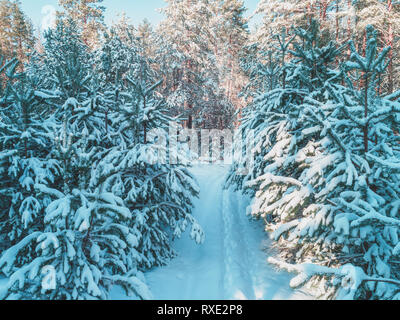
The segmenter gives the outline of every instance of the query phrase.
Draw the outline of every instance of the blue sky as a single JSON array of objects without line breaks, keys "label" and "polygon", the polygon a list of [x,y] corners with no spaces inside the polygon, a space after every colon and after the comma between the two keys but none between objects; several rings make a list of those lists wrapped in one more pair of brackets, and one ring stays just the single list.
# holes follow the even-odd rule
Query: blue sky
[{"label": "blue sky", "polygon": [[[103,4],[106,8],[106,22],[109,23],[114,20],[118,20],[117,14],[124,11],[134,24],[137,24],[146,18],[154,24],[158,24],[163,18],[162,14],[159,13],[155,10],[166,5],[163,0],[104,0]],[[46,15],[41,10],[46,6],[52,6],[57,9],[58,0],[21,0],[22,6],[24,11],[32,20],[35,26],[36,27],[40,26]],[[248,14],[252,13],[255,9],[259,0],[244,0],[246,7],[249,8]]]}]

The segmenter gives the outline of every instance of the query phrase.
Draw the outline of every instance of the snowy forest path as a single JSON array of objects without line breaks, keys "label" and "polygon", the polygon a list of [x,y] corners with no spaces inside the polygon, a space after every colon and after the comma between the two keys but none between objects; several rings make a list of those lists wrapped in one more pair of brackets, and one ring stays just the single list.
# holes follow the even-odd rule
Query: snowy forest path
[{"label": "snowy forest path", "polygon": [[200,188],[200,196],[195,201],[195,208],[193,214],[202,226],[206,235],[205,243],[198,245],[189,238],[188,232],[175,242],[174,248],[178,255],[167,266],[157,268],[146,274],[146,278],[155,299],[162,300],[195,300],[288,299],[305,298],[304,294],[292,290],[289,286],[290,276],[286,273],[280,273],[267,264],[266,259],[270,244],[265,233],[261,222],[249,221],[245,214],[249,200],[236,191],[223,189],[225,178],[229,168],[221,165],[206,165],[192,168],[192,172],[198,181]]}]

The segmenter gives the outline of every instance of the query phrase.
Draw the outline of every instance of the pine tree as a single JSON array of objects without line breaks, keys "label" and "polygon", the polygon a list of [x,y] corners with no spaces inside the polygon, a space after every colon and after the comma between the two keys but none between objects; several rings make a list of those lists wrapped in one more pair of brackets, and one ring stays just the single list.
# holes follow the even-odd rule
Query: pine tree
[{"label": "pine tree", "polygon": [[143,49],[144,47],[144,54],[149,58],[154,58],[155,56],[155,35],[152,26],[148,20],[144,19],[138,26],[136,34],[140,44]]},{"label": "pine tree", "polygon": [[350,43],[351,60],[343,64],[341,71],[329,69],[329,65],[334,66],[339,51],[333,44],[319,48],[316,32],[299,31],[296,35],[303,40],[294,44],[293,59],[289,64],[286,89],[281,93],[272,91],[257,99],[254,104],[262,107],[251,112],[243,125],[256,130],[263,139],[257,140],[256,159],[255,168],[241,180],[236,179],[250,189],[255,198],[251,210],[251,214],[264,219],[274,239],[278,241],[283,262],[270,257],[270,262],[288,270],[300,274],[290,282],[295,288],[306,284],[316,293],[325,297],[350,299],[359,298],[391,299],[398,293],[397,266],[391,262],[397,251],[398,177],[398,138],[394,129],[398,124],[398,105],[387,98],[380,96],[377,88],[381,74],[386,70],[388,48],[379,53],[377,49],[377,36],[372,27],[368,27],[366,52],[365,56],[359,53],[354,44]]},{"label": "pine tree", "polygon": [[138,229],[142,236],[140,240],[138,251],[144,256],[140,262],[140,268],[145,269],[164,264],[174,255],[171,245],[170,238],[171,231],[178,238],[186,228],[188,224],[192,225],[191,237],[199,243],[203,240],[203,233],[196,221],[190,214],[192,206],[191,198],[198,193],[194,179],[187,170],[177,165],[169,165],[170,160],[166,152],[166,144],[160,147],[149,133],[155,128],[161,135],[160,139],[164,139],[171,118],[167,116],[164,100],[156,95],[156,90],[162,84],[157,79],[157,74],[152,70],[143,50],[136,48],[137,55],[134,63],[129,71],[125,80],[117,83],[117,88],[109,92],[119,92],[116,102],[116,107],[110,115],[113,125],[114,146],[110,149],[107,155],[99,164],[94,180],[97,181],[102,175],[106,176],[105,185],[123,199],[135,218],[131,220],[131,225]]},{"label": "pine tree", "polygon": [[166,8],[163,8],[163,13],[167,16],[160,26],[160,32],[169,43],[173,44],[178,52],[180,61],[180,67],[175,67],[173,71],[176,75],[171,80],[178,83],[171,86],[174,90],[168,93],[173,96],[173,100],[183,101],[184,107],[184,111],[183,116],[187,119],[186,124],[188,128],[194,127],[199,122],[196,116],[201,107],[204,97],[204,89],[203,85],[206,80],[201,67],[203,63],[207,60],[206,55],[209,49],[204,38],[196,35],[206,32],[204,27],[207,25],[206,19],[209,14],[208,10],[203,1],[196,2],[169,0]]},{"label": "pine tree", "polygon": [[12,58],[12,52],[10,52],[10,48],[12,48],[11,40],[12,18],[11,7],[11,3],[6,0],[2,0],[0,3],[0,27],[1,49],[1,53],[4,57],[8,59]]},{"label": "pine tree", "polygon": [[54,183],[59,167],[52,161],[47,161],[47,157],[53,136],[54,127],[51,120],[42,120],[47,110],[41,103],[41,98],[37,96],[33,89],[37,83],[36,78],[23,74],[13,74],[18,63],[13,63],[12,65],[6,64],[10,68],[7,72],[8,79],[7,88],[3,97],[3,107],[1,111],[1,136],[0,141],[2,148],[2,177],[1,192],[4,196],[3,200],[6,205],[1,215],[7,218],[0,233],[4,234],[7,243],[14,243],[27,235],[31,231],[41,226],[40,220],[43,216],[44,204],[47,200],[37,196],[34,190],[35,183]]},{"label": "pine tree", "polygon": [[59,0],[59,5],[65,10],[62,12],[58,12],[58,16],[60,20],[71,19],[78,27],[82,29],[82,38],[85,44],[92,48],[98,47],[100,34],[104,29],[104,12],[105,8],[101,6],[102,0]]},{"label": "pine tree", "polygon": [[[289,169],[293,169],[294,164],[280,160],[275,157],[290,157],[294,162],[295,154],[299,151],[300,139],[306,139],[303,143],[307,145],[309,137],[301,137],[300,123],[302,112],[301,104],[307,96],[312,97],[321,101],[325,101],[325,91],[324,84],[328,79],[337,77],[333,70],[335,59],[340,51],[332,41],[326,46],[321,45],[318,24],[314,21],[308,31],[300,28],[296,30],[296,36],[287,39],[285,29],[277,36],[279,53],[275,64],[276,71],[275,75],[279,79],[272,90],[257,95],[257,90],[254,94],[255,98],[243,112],[241,130],[246,137],[252,131],[255,137],[253,154],[255,158],[254,166],[247,175],[235,175],[241,165],[234,166],[231,177],[240,187],[244,187],[247,182],[257,178],[266,172],[266,168],[270,165],[276,170],[280,170],[279,166],[289,166]],[[264,67],[261,63],[256,65],[263,73]],[[293,57],[289,62],[286,57],[290,53]],[[294,50],[288,49],[292,43]],[[275,144],[279,151],[275,152]]]},{"label": "pine tree", "polygon": [[31,51],[34,46],[35,40],[33,34],[33,26],[30,20],[24,14],[21,9],[21,5],[19,1],[16,1],[11,4],[12,20],[11,35],[13,47],[15,48],[17,55],[18,59],[23,62],[27,62],[27,54]]},{"label": "pine tree", "polygon": [[[89,51],[71,22],[68,27],[60,23],[56,30],[50,30],[46,36],[45,49],[43,60],[47,68],[37,73],[49,76],[49,81],[44,84],[48,86],[34,94],[44,100],[64,102],[50,118],[54,132],[50,137],[55,137],[55,147],[48,151],[45,164],[55,167],[57,172],[47,172],[39,167],[34,173],[39,170],[37,178],[28,176],[19,182],[29,191],[34,189],[35,198],[31,197],[21,204],[20,210],[25,227],[29,226],[28,232],[21,234],[13,246],[9,247],[2,255],[0,265],[2,272],[9,277],[9,281],[0,294],[0,298],[37,299],[49,298],[54,299],[106,299],[112,284],[121,284],[129,294],[134,294],[140,298],[150,298],[149,292],[138,269],[142,257],[137,251],[141,234],[131,222],[132,214],[121,198],[111,192],[107,192],[102,182],[95,183],[91,180],[98,163],[106,151],[105,126],[102,97],[97,90],[96,79],[92,77],[87,57]],[[36,227],[29,225],[35,217],[39,220]],[[22,142],[30,136],[26,133]],[[29,107],[36,106],[30,102]]]},{"label": "pine tree", "polygon": [[382,83],[380,87],[382,92],[393,93],[398,80],[398,61],[397,53],[398,42],[395,36],[398,32],[397,28],[399,19],[399,5],[396,1],[386,0],[353,1],[349,0],[321,1],[311,1],[307,0],[293,1],[268,0],[260,2],[256,12],[263,15],[263,22],[253,36],[252,43],[258,43],[262,49],[269,50],[272,38],[277,34],[283,25],[288,30],[293,27],[303,27],[309,24],[312,19],[317,20],[322,28],[322,33],[326,41],[334,40],[338,43],[343,44],[351,39],[359,49],[365,50],[366,44],[366,25],[373,25],[378,32],[378,46],[382,51],[387,45],[395,49],[389,53],[390,62],[388,68],[382,78]]},{"label": "pine tree", "polygon": [[241,102],[237,95],[241,88],[240,81],[243,77],[239,65],[239,55],[247,37],[247,25],[243,14],[245,10],[241,1],[181,1],[171,0],[163,11],[167,18],[161,23],[160,34],[165,38],[162,40],[169,42],[177,52],[179,56],[180,63],[170,63],[166,65],[173,65],[175,70],[167,71],[173,74],[171,79],[173,82],[169,87],[172,91],[166,92],[168,101],[184,101],[185,109],[183,115],[187,118],[186,125],[190,128],[195,126],[205,128],[230,128],[235,121],[234,112],[241,107]]},{"label": "pine tree", "polygon": [[[166,152],[167,145],[160,145],[171,120],[167,113],[165,102],[158,92],[161,82],[138,38],[129,36],[124,42],[111,32],[104,46],[96,52],[92,52],[82,39],[79,27],[70,19],[67,23],[59,22],[56,29],[47,31],[43,54],[34,56],[24,74],[14,77],[4,89],[2,114],[6,120],[1,129],[0,142],[4,148],[0,156],[2,167],[2,193],[7,195],[1,202],[0,234],[7,246],[0,259],[0,271],[10,279],[0,292],[0,298],[33,299],[107,299],[112,285],[119,284],[130,294],[143,299],[152,297],[145,284],[142,272],[154,266],[165,264],[174,254],[171,244],[172,238],[179,237],[190,225],[192,238],[199,243],[204,239],[203,231],[191,214],[193,197],[199,193],[194,179],[187,169],[178,164],[169,164],[170,160]],[[180,149],[170,157],[178,157],[178,163],[187,163]],[[10,76],[17,65],[10,61],[7,65]],[[162,135],[154,138],[154,128]],[[123,64],[127,57],[129,64]]]},{"label": "pine tree", "polygon": [[[8,0],[2,0],[0,3],[0,16],[1,20],[0,27],[1,51],[3,56],[9,59],[13,58],[16,55],[21,62],[26,62],[29,54],[32,50],[35,40],[33,33],[33,27],[31,22],[28,18],[22,11],[20,2],[17,0],[12,1]],[[22,63],[18,66],[21,70],[23,66]]]},{"label": "pine tree", "polygon": [[[242,1],[233,0],[221,1],[217,2],[216,22],[217,26],[211,26],[211,30],[213,29],[217,30],[217,38],[219,48],[216,55],[220,55],[220,82],[224,84],[225,90],[224,94],[227,100],[234,105],[235,112],[243,107],[243,102],[239,97],[239,93],[243,87],[243,82],[247,80],[241,70],[240,65],[240,57],[244,47],[248,39],[248,30],[247,21],[244,15],[246,10]],[[226,121],[224,123],[230,123]]]}]

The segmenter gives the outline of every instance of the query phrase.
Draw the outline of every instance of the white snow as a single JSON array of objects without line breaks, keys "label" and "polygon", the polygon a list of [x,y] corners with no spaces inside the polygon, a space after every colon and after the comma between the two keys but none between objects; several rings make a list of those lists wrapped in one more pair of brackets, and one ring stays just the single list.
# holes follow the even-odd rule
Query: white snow
[{"label": "white snow", "polygon": [[267,261],[270,242],[267,235],[263,230],[262,222],[256,221],[250,221],[246,214],[246,209],[250,202],[240,194],[230,190],[222,190],[229,167],[221,165],[205,165],[194,167],[192,171],[200,185],[200,197],[195,202],[195,209],[193,214],[202,226],[206,234],[205,242],[201,245],[196,244],[187,233],[174,243],[178,256],[166,266],[154,269],[146,274],[147,283],[156,300],[234,300],[248,299],[253,300],[260,299],[264,300],[283,299],[309,299],[310,297],[299,291],[295,291],[289,287],[291,277],[288,273],[276,271]]},{"label": "white snow", "polygon": [[0,277],[0,290],[3,286],[4,288],[8,282],[8,279],[3,277]]}]

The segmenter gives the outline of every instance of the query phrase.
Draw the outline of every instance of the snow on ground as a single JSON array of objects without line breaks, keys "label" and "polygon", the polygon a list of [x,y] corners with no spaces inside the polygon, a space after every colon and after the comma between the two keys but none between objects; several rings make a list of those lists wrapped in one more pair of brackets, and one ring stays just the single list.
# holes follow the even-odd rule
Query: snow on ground
[{"label": "snow on ground", "polygon": [[175,243],[174,247],[179,255],[166,266],[158,268],[146,274],[146,280],[156,300],[217,300],[248,299],[252,300],[293,299],[305,299],[309,297],[298,291],[293,291],[289,286],[290,274],[278,272],[266,262],[268,249],[270,244],[261,222],[251,221],[246,216],[246,208],[249,203],[242,195],[231,190],[223,190],[224,181],[229,168],[221,165],[206,165],[194,167],[192,171],[199,183],[201,191],[200,196],[195,202],[194,214],[206,232],[206,239],[203,245],[196,245],[187,234]]}]

